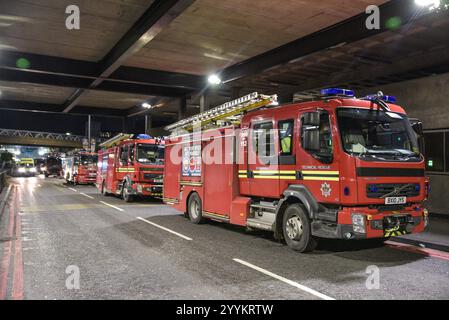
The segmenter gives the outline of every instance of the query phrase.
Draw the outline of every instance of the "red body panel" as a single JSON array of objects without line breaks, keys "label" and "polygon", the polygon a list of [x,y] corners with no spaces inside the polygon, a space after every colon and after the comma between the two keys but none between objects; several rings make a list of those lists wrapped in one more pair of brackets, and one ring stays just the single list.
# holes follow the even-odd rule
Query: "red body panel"
[{"label": "red body panel", "polygon": [[[184,176],[183,163],[173,161],[175,153],[178,159],[183,157],[183,148],[191,144],[182,141],[182,137],[172,137],[166,143],[166,163],[164,179],[164,201],[174,205],[176,209],[185,213],[189,195],[194,191],[198,193],[202,201],[204,214],[209,218],[246,226],[251,201],[265,199],[275,202],[284,198],[284,192],[292,185],[305,186],[313,196],[317,203],[338,209],[337,227],[352,226],[352,214],[356,213],[364,216],[367,224],[365,238],[384,237],[383,230],[372,229],[370,223],[374,220],[381,220],[386,216],[400,214],[416,217],[418,222],[410,232],[423,232],[427,214],[421,205],[426,197],[425,176],[361,176],[356,173],[364,168],[393,170],[398,169],[412,169],[424,172],[424,161],[411,162],[391,161],[365,161],[344,151],[340,136],[336,112],[337,108],[349,108],[371,109],[376,107],[370,101],[338,98],[334,99],[294,104],[250,112],[244,116],[239,128],[230,127],[201,133],[201,174],[197,176]],[[257,123],[272,123],[273,128],[277,133],[279,121],[294,120],[293,133],[293,156],[284,163],[271,165],[258,162],[251,164],[247,163],[256,148],[249,133]],[[323,163],[304,150],[301,144],[301,119],[304,113],[318,110],[328,111],[330,122],[330,130],[332,137],[333,159],[331,163]],[[387,209],[382,198],[368,198],[367,193],[367,184],[419,184],[419,194],[407,199],[407,206],[399,211]],[[235,147],[231,153],[236,153],[239,163],[227,164],[208,163],[208,149],[218,140],[235,141]],[[406,114],[400,106],[389,104],[390,111],[397,113]],[[230,153],[224,143],[214,149],[226,155]],[[280,153],[279,138],[276,133],[274,139],[275,152]]]}]

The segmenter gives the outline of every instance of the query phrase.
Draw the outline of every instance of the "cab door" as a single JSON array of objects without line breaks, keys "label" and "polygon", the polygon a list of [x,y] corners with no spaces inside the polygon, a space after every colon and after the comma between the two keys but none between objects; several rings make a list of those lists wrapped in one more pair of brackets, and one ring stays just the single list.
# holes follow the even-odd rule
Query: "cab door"
[{"label": "cab door", "polygon": [[248,157],[248,173],[250,184],[250,191],[251,195],[256,196],[272,198],[278,197],[279,193],[279,177],[278,154],[277,134],[274,127],[274,123],[272,119],[268,119],[251,123],[251,128],[249,136]]},{"label": "cab door", "polygon": [[299,177],[296,166],[297,161],[296,158],[296,153],[299,146],[298,141],[299,135],[297,122],[295,121],[295,117],[282,117],[277,121],[277,125],[279,149],[279,188],[280,194],[287,189],[289,185],[295,183],[295,180]]}]

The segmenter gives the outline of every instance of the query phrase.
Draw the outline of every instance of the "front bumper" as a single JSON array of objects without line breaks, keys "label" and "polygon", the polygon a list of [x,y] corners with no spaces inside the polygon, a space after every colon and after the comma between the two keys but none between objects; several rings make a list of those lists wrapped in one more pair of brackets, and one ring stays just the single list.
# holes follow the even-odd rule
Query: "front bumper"
[{"label": "front bumper", "polygon": [[95,184],[96,182],[96,175],[94,176],[82,174],[79,174],[75,176],[75,177],[77,184]]},{"label": "front bumper", "polygon": [[162,197],[163,193],[163,189],[162,185],[159,185],[147,183],[134,183],[131,190],[130,194],[133,195],[145,197]]},{"label": "front bumper", "polygon": [[[340,239],[361,239],[386,238],[408,234],[423,232],[428,225],[428,213],[426,209],[418,206],[414,206],[401,211],[379,211],[376,209],[371,209],[366,207],[344,208],[338,212],[338,219],[336,223],[318,220],[312,221],[312,234],[318,237]],[[362,228],[358,225],[354,226],[353,221],[353,215],[357,215],[363,222]],[[360,229],[364,229],[361,233]]]}]

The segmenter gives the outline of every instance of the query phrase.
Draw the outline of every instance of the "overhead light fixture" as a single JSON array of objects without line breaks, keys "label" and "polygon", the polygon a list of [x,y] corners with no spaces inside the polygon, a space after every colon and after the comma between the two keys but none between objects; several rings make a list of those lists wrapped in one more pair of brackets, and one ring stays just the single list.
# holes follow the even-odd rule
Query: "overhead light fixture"
[{"label": "overhead light fixture", "polygon": [[67,137],[68,136],[71,136],[71,133],[70,132],[66,132]]},{"label": "overhead light fixture", "polygon": [[422,7],[428,7],[437,8],[439,7],[441,3],[440,0],[415,0],[415,4]]},{"label": "overhead light fixture", "polygon": [[150,103],[146,102],[145,102],[141,104],[142,107],[146,109],[151,109],[153,107]]},{"label": "overhead light fixture", "polygon": [[221,84],[222,80],[221,79],[218,75],[214,74],[208,77],[208,82],[213,85],[217,85]]}]

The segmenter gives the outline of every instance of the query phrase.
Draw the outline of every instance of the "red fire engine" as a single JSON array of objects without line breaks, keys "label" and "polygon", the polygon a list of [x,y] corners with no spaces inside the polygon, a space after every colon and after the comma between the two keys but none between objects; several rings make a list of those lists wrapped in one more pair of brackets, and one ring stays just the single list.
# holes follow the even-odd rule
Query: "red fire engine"
[{"label": "red fire engine", "polygon": [[97,175],[97,188],[105,195],[113,194],[121,196],[127,202],[133,201],[136,196],[157,197],[162,197],[164,158],[164,142],[160,139],[154,139],[147,135],[120,134],[99,145],[104,149],[99,151],[99,157]]},{"label": "red fire engine", "polygon": [[423,231],[428,223],[428,211],[421,206],[428,194],[428,183],[424,175],[424,160],[417,143],[417,137],[403,108],[395,104],[395,98],[380,93],[360,99],[355,98],[353,91],[342,89],[325,89],[320,99],[274,107],[277,97],[254,93],[166,127],[173,134],[166,142],[166,161],[164,180],[164,201],[187,215],[194,224],[209,219],[273,232],[276,239],[284,239],[291,248],[301,252],[313,250],[319,238],[358,239],[377,238],[382,241],[391,237]]},{"label": "red fire engine", "polygon": [[94,184],[96,180],[97,162],[97,154],[88,151],[80,150],[76,150],[67,154],[63,162],[63,175],[68,183],[79,184]]}]

